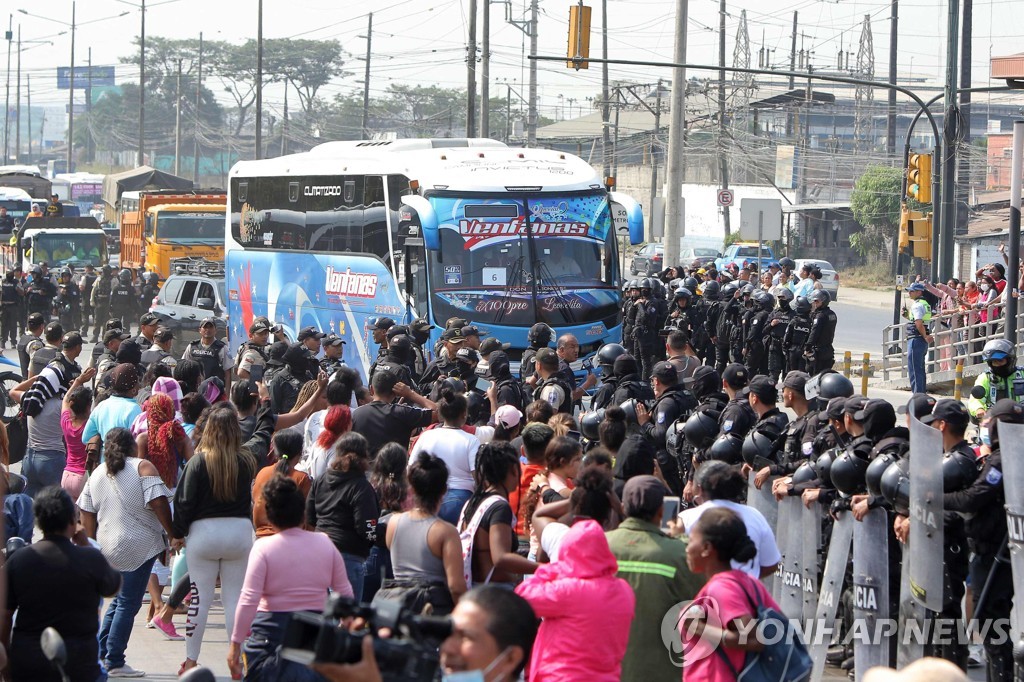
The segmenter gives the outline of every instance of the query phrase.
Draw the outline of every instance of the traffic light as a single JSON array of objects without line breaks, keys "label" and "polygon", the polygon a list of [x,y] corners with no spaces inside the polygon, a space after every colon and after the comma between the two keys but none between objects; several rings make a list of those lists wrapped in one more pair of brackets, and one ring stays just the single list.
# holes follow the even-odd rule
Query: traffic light
[{"label": "traffic light", "polygon": [[923,212],[909,210],[904,202],[901,206],[901,210],[898,239],[898,251],[907,251],[910,246],[910,221],[922,218]]},{"label": "traffic light", "polygon": [[573,68],[577,70],[589,68],[589,56],[591,25],[591,7],[582,5],[582,1],[578,4],[570,6],[570,10],[567,57],[567,68]]},{"label": "traffic light", "polygon": [[907,176],[907,187],[906,194],[908,198],[914,199],[920,203],[926,204],[931,203],[932,163],[932,154],[911,154],[908,161]]},{"label": "traffic light", "polygon": [[931,260],[932,250],[932,213],[922,217],[912,218],[908,221],[908,233],[912,250],[912,256],[926,260]]}]

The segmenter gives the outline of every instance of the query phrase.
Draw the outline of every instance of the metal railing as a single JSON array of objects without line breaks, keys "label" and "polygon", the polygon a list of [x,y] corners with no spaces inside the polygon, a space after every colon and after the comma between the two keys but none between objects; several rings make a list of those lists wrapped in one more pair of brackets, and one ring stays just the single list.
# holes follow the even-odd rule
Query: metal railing
[{"label": "metal railing", "polygon": [[[925,368],[929,383],[938,383],[956,380],[957,364],[962,365],[964,375],[973,376],[981,372],[985,365],[981,357],[983,347],[988,340],[1005,338],[1005,309],[1001,306],[991,306],[987,308],[952,311],[934,315],[931,324],[932,343],[929,348]],[[882,370],[883,378],[886,382],[908,377],[906,357],[908,320],[904,319],[898,324],[885,327],[882,333]],[[1024,311],[1018,315],[1018,330],[1024,329]],[[1016,346],[1021,344],[1021,331],[1017,332]],[[986,321],[981,321],[982,311],[986,313]]]}]

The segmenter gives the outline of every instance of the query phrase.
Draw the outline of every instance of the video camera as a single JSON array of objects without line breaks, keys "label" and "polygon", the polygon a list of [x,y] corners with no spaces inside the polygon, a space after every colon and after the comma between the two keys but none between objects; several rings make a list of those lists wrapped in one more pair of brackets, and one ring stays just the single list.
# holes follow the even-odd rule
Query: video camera
[{"label": "video camera", "polygon": [[[362,639],[368,634],[373,637],[374,654],[384,682],[407,680],[428,682],[434,679],[440,667],[439,645],[453,632],[451,618],[414,615],[398,601],[380,600],[373,605],[362,604],[352,599],[333,594],[327,600],[323,614],[301,612],[293,613],[285,629],[281,652],[283,658],[306,665],[313,663],[355,663],[362,659]],[[365,629],[351,633],[340,621],[348,618],[360,618],[366,621]],[[390,638],[380,638],[379,631],[386,628],[391,632]]]}]

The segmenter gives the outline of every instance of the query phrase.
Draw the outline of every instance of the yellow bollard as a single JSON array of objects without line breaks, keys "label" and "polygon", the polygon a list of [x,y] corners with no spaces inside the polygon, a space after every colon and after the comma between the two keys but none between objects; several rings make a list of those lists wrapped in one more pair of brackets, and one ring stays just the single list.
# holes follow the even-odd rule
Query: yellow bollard
[{"label": "yellow bollard", "polygon": [[852,357],[850,351],[844,351],[843,369],[843,373],[846,378],[850,378],[852,371]]},{"label": "yellow bollard", "polygon": [[963,363],[962,360],[957,362],[955,370],[954,393],[954,400],[960,401],[962,396],[963,378]]},{"label": "yellow bollard", "polygon": [[866,397],[868,392],[868,379],[870,371],[870,353],[863,353],[861,384],[861,394]]}]

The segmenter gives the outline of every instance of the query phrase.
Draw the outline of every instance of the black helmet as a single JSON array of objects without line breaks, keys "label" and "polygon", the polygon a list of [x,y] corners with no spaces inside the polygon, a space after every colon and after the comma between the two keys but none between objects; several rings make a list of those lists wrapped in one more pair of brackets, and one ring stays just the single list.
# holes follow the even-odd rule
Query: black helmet
[{"label": "black helmet", "polygon": [[799,466],[792,476],[792,484],[795,485],[807,483],[815,480],[817,476],[810,461],[805,461],[799,465]]},{"label": "black helmet", "polygon": [[869,461],[849,451],[845,451],[833,461],[830,470],[831,483],[841,493],[848,496],[862,493],[866,490],[865,476]]},{"label": "black helmet", "polygon": [[673,299],[675,303],[681,300],[685,300],[688,306],[694,295],[692,291],[684,287],[680,287],[675,291]]},{"label": "black helmet", "polygon": [[33,277],[37,277],[42,276],[42,270],[41,266],[37,265],[36,265],[31,268],[31,273]]},{"label": "black helmet", "polygon": [[548,346],[554,336],[554,330],[548,325],[544,323],[536,323],[530,329],[528,333],[528,341],[530,345],[538,348]]},{"label": "black helmet", "polygon": [[755,461],[761,458],[771,460],[774,452],[774,442],[769,436],[753,429],[745,438],[742,445],[742,456],[744,461],[751,466],[755,466]]},{"label": "black helmet", "polygon": [[609,343],[600,347],[597,353],[598,364],[602,367],[608,367],[610,375],[611,368],[618,357],[627,353],[626,349],[621,345],[617,343]]},{"label": "black helmet", "polygon": [[699,399],[705,396],[720,390],[721,385],[721,376],[715,368],[709,365],[702,365],[697,368],[689,379],[684,380],[687,387],[695,397]]},{"label": "black helmet", "polygon": [[747,283],[742,286],[741,291],[742,295],[749,297],[754,293],[755,287],[751,284]]},{"label": "black helmet", "polygon": [[682,286],[687,289],[693,294],[696,294],[699,284],[696,278],[689,276],[683,279]]},{"label": "black helmet", "polygon": [[592,441],[598,441],[599,437],[598,426],[603,421],[605,414],[604,408],[584,413],[581,417],[580,422],[580,430],[583,436]]},{"label": "black helmet", "polygon": [[634,398],[630,398],[619,405],[625,413],[627,424],[633,425],[638,424],[636,408],[638,401]]},{"label": "black helmet", "polygon": [[120,270],[118,277],[119,281],[123,284],[130,284],[132,281],[132,274],[130,270],[125,268]]},{"label": "black helmet", "polygon": [[654,286],[655,279],[648,277],[646,277],[641,280],[640,287],[643,291],[644,289],[649,290],[653,289],[655,285]]},{"label": "black helmet", "polygon": [[994,360],[1006,359],[1005,363],[998,367],[990,367],[994,374],[1002,378],[1006,378],[1013,374],[1016,368],[1016,354],[1014,344],[1008,340],[1004,339],[994,339],[987,342],[984,346],[982,353],[982,357],[983,361],[990,364]]},{"label": "black helmet", "polygon": [[825,402],[837,397],[851,397],[854,393],[854,387],[851,380],[838,372],[828,371],[818,375],[818,390],[817,397]]},{"label": "black helmet", "polygon": [[476,391],[467,391],[465,395],[467,402],[467,424],[474,425],[486,420],[489,415],[489,404],[487,399],[480,393]]},{"label": "black helmet", "polygon": [[882,496],[881,485],[882,477],[890,466],[899,459],[894,452],[883,452],[874,457],[870,462],[865,473],[865,480],[867,488],[869,494],[875,497]]},{"label": "black helmet", "polygon": [[813,465],[818,478],[827,486],[831,486],[831,466],[835,458],[840,452],[840,448],[832,448],[817,458]]},{"label": "black helmet", "polygon": [[726,300],[730,300],[734,296],[735,292],[739,289],[738,285],[734,282],[730,282],[721,287],[721,294],[722,298]]},{"label": "black helmet", "polygon": [[891,464],[882,475],[880,481],[880,489],[883,496],[894,508],[898,514],[907,515],[909,511],[910,482],[906,470],[907,465],[906,460],[901,460]]},{"label": "black helmet", "polygon": [[794,299],[794,294],[790,289],[784,286],[778,286],[773,289],[775,295],[781,305],[789,305]]},{"label": "black helmet", "polygon": [[968,487],[977,479],[979,471],[977,458],[960,452],[953,452],[944,455],[942,462],[943,488],[946,493],[959,491]]},{"label": "black helmet", "polygon": [[714,414],[706,411],[696,411],[686,421],[683,429],[686,440],[696,448],[705,448],[712,444],[719,432],[718,422]]},{"label": "black helmet", "polygon": [[721,285],[716,281],[712,280],[705,283],[702,294],[704,299],[710,301],[716,301],[720,299],[721,293]]},{"label": "black helmet", "polygon": [[792,258],[784,257],[779,260],[780,267],[787,267],[790,269],[795,269],[795,262]]},{"label": "black helmet", "polygon": [[764,311],[769,311],[773,309],[775,304],[775,297],[766,291],[760,289],[755,291],[751,294],[751,298],[754,303]]},{"label": "black helmet", "polygon": [[810,303],[819,302],[822,306],[826,306],[831,302],[831,297],[829,293],[822,289],[816,289],[811,291],[807,298]]},{"label": "black helmet", "polygon": [[794,300],[791,307],[797,314],[808,314],[811,310],[811,306],[809,301],[804,296],[797,296]]},{"label": "black helmet", "polygon": [[742,454],[743,444],[735,434],[721,434],[714,442],[708,451],[709,459],[721,461],[731,465],[740,464],[743,460]]}]

